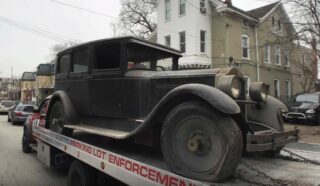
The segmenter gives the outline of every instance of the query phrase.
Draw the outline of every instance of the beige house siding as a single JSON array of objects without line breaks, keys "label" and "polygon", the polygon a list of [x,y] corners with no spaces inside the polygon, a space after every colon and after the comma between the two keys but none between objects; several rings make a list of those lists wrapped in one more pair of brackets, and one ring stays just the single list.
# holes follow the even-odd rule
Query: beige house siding
[{"label": "beige house siding", "polygon": [[[213,67],[222,67],[229,66],[229,57],[232,56],[237,67],[241,70],[243,74],[250,77],[250,81],[253,82],[258,81],[257,60],[259,63],[259,73],[260,80],[268,84],[270,88],[270,95],[275,96],[275,90],[274,81],[275,79],[279,80],[279,88],[280,95],[279,99],[286,103],[289,100],[291,96],[302,91],[301,85],[297,82],[303,81],[304,75],[298,74],[299,70],[293,64],[299,57],[296,51],[299,50],[299,53],[305,53],[296,48],[292,40],[290,39],[292,30],[290,30],[290,20],[286,17],[282,6],[278,6],[271,14],[258,24],[253,22],[249,23],[249,28],[245,28],[243,25],[243,19],[238,16],[218,13],[217,13],[213,7],[212,18],[212,52],[213,60],[212,58]],[[249,39],[249,60],[242,58],[242,48],[241,41],[242,35],[247,35]],[[264,63],[264,47],[265,43],[270,43],[270,63]],[[281,56],[280,65],[275,64],[276,55],[275,54],[275,47],[277,44],[280,48]],[[276,28],[279,19],[281,23],[281,32],[274,30],[272,26],[272,17],[274,17]],[[285,66],[285,49],[289,49],[289,65]],[[258,45],[256,45],[256,41],[255,28],[257,31]],[[287,81],[291,84],[288,90],[286,84]],[[258,61],[257,58],[257,47],[258,49]],[[311,57],[309,53],[308,58]]]}]

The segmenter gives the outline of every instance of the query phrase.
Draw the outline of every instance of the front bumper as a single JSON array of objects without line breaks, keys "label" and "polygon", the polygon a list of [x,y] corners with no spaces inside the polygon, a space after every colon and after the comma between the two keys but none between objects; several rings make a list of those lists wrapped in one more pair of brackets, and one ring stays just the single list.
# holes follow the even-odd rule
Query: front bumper
[{"label": "front bumper", "polygon": [[318,121],[317,114],[308,114],[293,112],[289,112],[287,113],[283,113],[282,116],[285,121],[292,120],[296,120],[305,121],[314,122]]},{"label": "front bumper", "polygon": [[8,113],[9,112],[9,108],[0,108],[0,113]]},{"label": "front bumper", "polygon": [[282,132],[277,133],[270,130],[265,131],[257,132],[254,134],[247,134],[247,140],[246,149],[248,152],[274,150],[287,144],[292,142],[296,142],[298,139],[298,134],[299,130],[297,129],[296,129],[288,131]]}]

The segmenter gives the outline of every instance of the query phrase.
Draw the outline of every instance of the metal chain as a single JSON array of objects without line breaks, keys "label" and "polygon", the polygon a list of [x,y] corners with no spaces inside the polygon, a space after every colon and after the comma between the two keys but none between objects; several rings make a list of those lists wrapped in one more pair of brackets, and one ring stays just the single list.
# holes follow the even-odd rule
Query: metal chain
[{"label": "metal chain", "polygon": [[243,181],[260,186],[270,186],[274,185],[283,186],[288,185],[288,184],[281,180],[273,178],[270,176],[261,171],[250,165],[246,162],[243,160],[242,159],[241,163],[248,168],[253,171],[257,173],[262,177],[270,180],[274,183],[272,184],[266,184],[257,182],[250,180],[247,179],[242,176],[238,173],[238,175],[233,175],[237,178]]},{"label": "metal chain", "polygon": [[[290,151],[286,149],[281,149],[285,152],[286,152],[291,156],[287,156],[279,154],[275,157],[277,157],[281,159],[289,160],[294,161],[305,163],[307,163],[315,165],[320,165],[320,161],[314,160],[309,159],[298,154]],[[294,158],[293,156],[297,157],[298,158]]]}]

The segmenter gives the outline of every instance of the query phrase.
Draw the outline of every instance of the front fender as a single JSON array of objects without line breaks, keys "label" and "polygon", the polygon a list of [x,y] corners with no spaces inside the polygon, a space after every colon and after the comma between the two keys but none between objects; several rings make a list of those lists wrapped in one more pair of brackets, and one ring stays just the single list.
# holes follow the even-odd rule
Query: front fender
[{"label": "front fender", "polygon": [[65,121],[69,124],[75,124],[79,123],[79,117],[68,95],[63,91],[56,91],[52,96],[49,103],[46,118],[46,128],[50,127],[48,126],[50,115],[51,109],[55,102],[60,101],[61,101],[62,105],[63,105]]},{"label": "front fender", "polygon": [[153,112],[165,104],[169,101],[178,97],[181,96],[188,94],[194,95],[202,99],[207,102],[217,110],[223,113],[228,114],[236,114],[240,113],[240,108],[236,102],[230,97],[226,94],[216,88],[207,85],[199,84],[185,84],[187,85],[182,85],[172,90],[168,93],[159,101],[158,105],[154,108],[152,112]]}]

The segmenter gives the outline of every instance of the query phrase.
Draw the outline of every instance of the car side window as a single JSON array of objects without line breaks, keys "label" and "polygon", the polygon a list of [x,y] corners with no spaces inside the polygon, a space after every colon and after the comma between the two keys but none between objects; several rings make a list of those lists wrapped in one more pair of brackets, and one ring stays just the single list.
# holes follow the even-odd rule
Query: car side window
[{"label": "car side window", "polygon": [[68,74],[70,70],[70,68],[71,58],[69,54],[64,54],[66,55],[61,56],[58,63],[58,69],[57,73],[60,74]]},{"label": "car side window", "polygon": [[73,52],[72,61],[72,67],[73,65],[72,72],[76,73],[87,72],[88,72],[89,60],[89,52],[88,48],[82,48],[84,49],[80,49]]},{"label": "car side window", "polygon": [[112,69],[116,69],[120,67],[120,57],[121,55],[120,50],[121,52],[121,47],[120,43],[108,43],[106,44],[101,44],[96,46],[95,49],[95,53],[94,70]]}]

